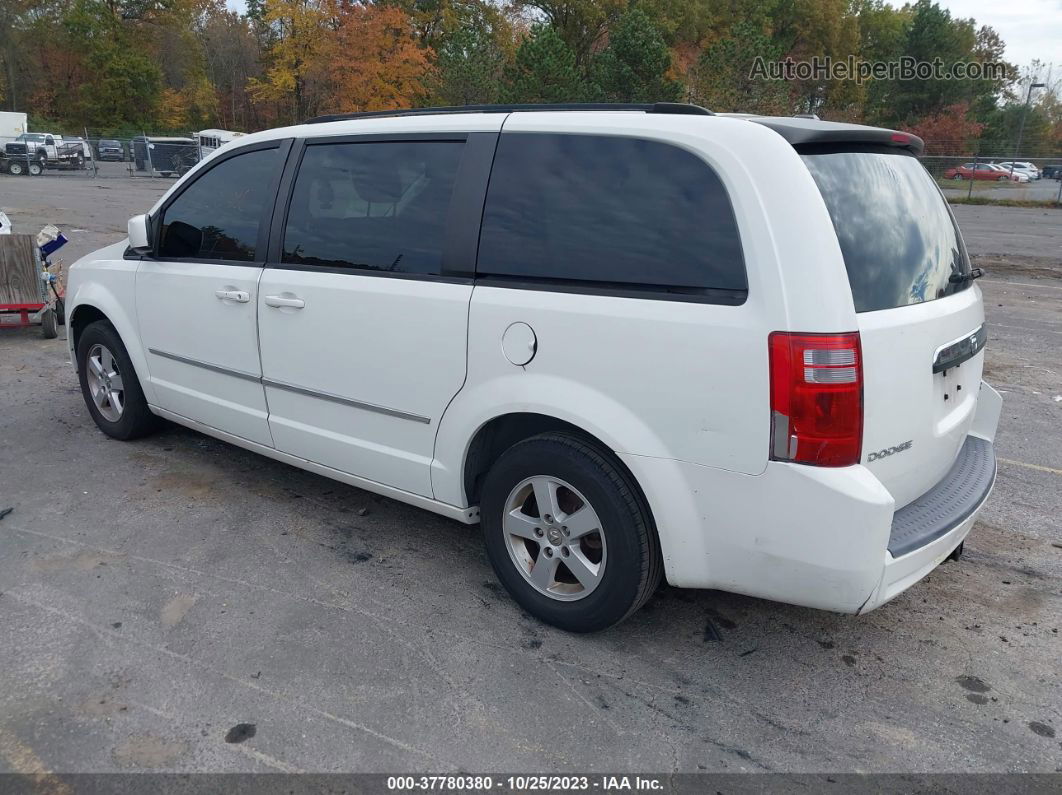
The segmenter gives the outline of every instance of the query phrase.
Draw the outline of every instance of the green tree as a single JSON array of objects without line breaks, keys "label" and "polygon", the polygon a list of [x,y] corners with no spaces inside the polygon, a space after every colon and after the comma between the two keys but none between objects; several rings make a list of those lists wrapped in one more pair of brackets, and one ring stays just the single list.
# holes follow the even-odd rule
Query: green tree
[{"label": "green tree", "polygon": [[536,11],[567,45],[572,51],[576,65],[584,69],[590,61],[594,49],[611,24],[621,16],[628,6],[628,0],[515,0],[518,7]]},{"label": "green tree", "polygon": [[671,56],[659,28],[647,14],[636,6],[624,14],[610,32],[608,46],[593,61],[592,70],[595,84],[603,99],[612,102],[639,102],[678,101],[683,93],[680,83],[668,76],[671,65]]},{"label": "green tree", "polygon": [[783,48],[754,23],[743,21],[732,25],[726,35],[704,50],[693,72],[690,89],[694,101],[716,111],[787,115],[789,111],[789,89],[786,81],[769,79],[761,75],[753,74],[753,66],[779,62],[783,55]]},{"label": "green tree", "polygon": [[514,60],[504,71],[501,98],[504,103],[554,103],[586,101],[592,94],[576,64],[575,56],[572,50],[553,27],[546,25],[536,25],[517,49]]},{"label": "green tree", "polygon": [[149,126],[155,118],[161,87],[161,71],[158,65],[138,42],[135,31],[125,20],[148,13],[153,6],[147,3],[130,4],[128,8],[102,0],[76,0],[64,18],[65,31],[74,44],[81,47],[90,79],[80,85],[76,110],[68,115],[91,126],[107,128],[126,126]]},{"label": "green tree", "polygon": [[486,3],[474,2],[459,7],[459,24],[445,36],[440,36],[436,47],[435,78],[433,82],[433,92],[438,103],[446,105],[487,104],[498,100],[502,72],[511,54],[512,27],[495,7]]}]

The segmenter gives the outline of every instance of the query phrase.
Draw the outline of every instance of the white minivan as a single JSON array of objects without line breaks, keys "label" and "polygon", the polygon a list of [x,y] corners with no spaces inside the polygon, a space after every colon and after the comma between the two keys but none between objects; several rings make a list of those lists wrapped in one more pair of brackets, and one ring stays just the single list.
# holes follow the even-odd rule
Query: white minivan
[{"label": "white minivan", "polygon": [[810,119],[714,115],[693,105],[498,106],[338,115],[243,137],[190,171],[146,214],[129,220],[129,238],[89,255],[71,267],[67,300],[71,350],[89,411],[103,432],[123,440],[144,435],[165,418],[266,456],[481,527],[489,557],[502,584],[527,612],[569,631],[597,631],[624,619],[647,600],[663,577],[674,586],[719,589],[834,611],[862,613],[887,602],[959,551],[995,479],[994,438],[1002,400],[981,378],[986,333],[981,295],[954,217],[918,157],[923,142],[908,133]]}]

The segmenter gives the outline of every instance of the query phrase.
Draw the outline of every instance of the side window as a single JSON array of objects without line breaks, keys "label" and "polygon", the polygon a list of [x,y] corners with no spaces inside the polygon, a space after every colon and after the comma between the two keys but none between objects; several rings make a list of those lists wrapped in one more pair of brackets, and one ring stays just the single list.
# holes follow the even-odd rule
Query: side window
[{"label": "side window", "polygon": [[747,286],[740,237],[729,197],[717,174],[704,161],[686,150],[660,142],[632,138],[577,135],[502,133],[490,179],[481,234],[477,271],[480,275],[599,283],[693,293],[707,289],[745,290]]},{"label": "side window", "polygon": [[260,223],[267,203],[272,206],[274,178],[281,162],[278,148],[252,151],[224,160],[201,175],[170,204],[163,213],[158,258],[198,258],[234,261],[255,261]]},{"label": "side window", "polygon": [[463,146],[463,142],[411,141],[401,142],[331,143],[307,145],[295,183],[284,233],[282,262],[292,264],[409,273],[440,274],[446,231],[446,219]]}]

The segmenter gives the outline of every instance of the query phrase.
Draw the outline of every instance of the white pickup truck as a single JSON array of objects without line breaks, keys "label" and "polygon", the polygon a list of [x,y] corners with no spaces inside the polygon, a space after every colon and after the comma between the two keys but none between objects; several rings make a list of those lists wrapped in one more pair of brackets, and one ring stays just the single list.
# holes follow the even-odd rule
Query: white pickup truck
[{"label": "white pickup truck", "polygon": [[20,134],[14,141],[4,145],[2,167],[10,173],[38,175],[46,168],[59,168],[84,169],[88,157],[85,143],[81,140],[65,142],[61,136],[48,133],[27,133]]}]

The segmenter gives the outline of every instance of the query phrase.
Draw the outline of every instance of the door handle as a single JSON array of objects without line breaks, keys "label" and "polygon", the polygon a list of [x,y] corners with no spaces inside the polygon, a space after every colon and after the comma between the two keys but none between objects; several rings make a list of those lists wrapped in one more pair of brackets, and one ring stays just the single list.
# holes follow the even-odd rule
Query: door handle
[{"label": "door handle", "polygon": [[215,296],[220,300],[230,300],[239,303],[247,303],[250,299],[249,293],[245,291],[235,290],[215,290]]},{"label": "door handle", "polygon": [[296,297],[287,297],[279,295],[269,295],[264,297],[264,303],[268,306],[278,308],[288,308],[301,309],[305,306],[305,302],[301,299]]}]

